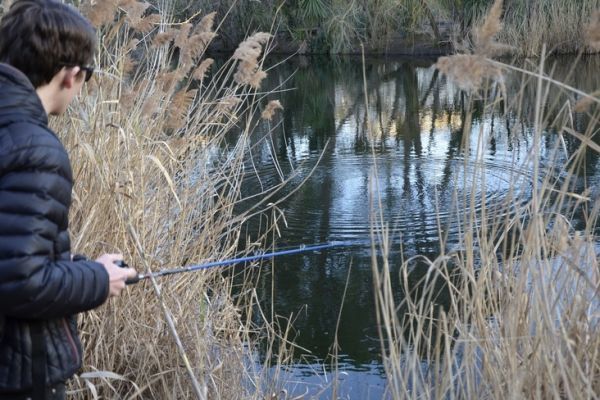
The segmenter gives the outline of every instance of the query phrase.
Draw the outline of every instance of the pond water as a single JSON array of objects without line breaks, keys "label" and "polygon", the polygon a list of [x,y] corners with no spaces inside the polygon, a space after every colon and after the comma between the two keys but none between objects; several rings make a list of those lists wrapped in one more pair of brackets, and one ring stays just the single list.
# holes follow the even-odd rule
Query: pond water
[{"label": "pond water", "polygon": [[[459,208],[472,202],[478,208],[503,203],[507,198],[526,199],[535,179],[540,179],[551,171],[564,174],[568,151],[578,145],[567,138],[559,144],[563,152],[554,152],[559,137],[549,128],[540,143],[541,175],[534,178],[528,155],[533,144],[532,123],[535,82],[524,81],[522,75],[506,75],[505,82],[508,93],[524,92],[521,112],[484,109],[482,100],[474,102],[470,133],[464,134],[467,100],[464,94],[433,67],[434,59],[366,59],[364,73],[361,58],[299,58],[273,64],[263,88],[279,90],[267,98],[280,100],[285,109],[269,123],[263,123],[253,135],[257,138],[244,189],[247,194],[280,183],[284,177],[293,176],[289,185],[270,201],[289,196],[278,206],[286,218],[279,220],[278,248],[346,240],[353,244],[322,251],[278,258],[263,269],[257,287],[266,314],[282,326],[291,323],[290,338],[297,344],[292,365],[283,375],[289,394],[328,398],[335,397],[358,399],[385,397],[385,376],[381,360],[372,281],[370,241],[374,210],[389,227],[392,246],[390,265],[397,271],[403,259],[419,254],[434,259],[440,252],[440,232],[445,238],[444,247],[459,245]],[[572,70],[572,58],[551,59],[547,67],[554,69],[553,76],[589,93],[600,88],[600,57],[585,58]],[[589,186],[596,197],[600,173],[598,155],[588,152],[584,168],[578,169],[575,184],[579,190]],[[253,237],[272,220],[264,216],[249,221],[248,236]],[[558,91],[549,91],[548,102],[562,101]],[[576,113],[573,124],[584,126],[585,117]],[[340,385],[333,389],[330,383],[336,375]],[[337,375],[330,367],[335,359],[338,365]],[[486,185],[476,184],[485,175]]]}]

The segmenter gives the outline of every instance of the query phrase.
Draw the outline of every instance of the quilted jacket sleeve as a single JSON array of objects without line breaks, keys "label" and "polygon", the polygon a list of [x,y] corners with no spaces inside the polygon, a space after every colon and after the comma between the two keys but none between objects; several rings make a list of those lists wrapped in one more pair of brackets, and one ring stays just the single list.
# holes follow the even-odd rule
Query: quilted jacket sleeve
[{"label": "quilted jacket sleeve", "polygon": [[91,261],[70,261],[67,256],[70,252],[68,229],[68,215],[71,198],[72,182],[70,164],[66,152],[56,137],[43,128],[27,126],[13,127],[9,133],[0,131],[0,313],[14,318],[29,319],[47,319],[67,316],[96,307],[104,302],[108,296],[109,282],[108,275],[102,265]]}]

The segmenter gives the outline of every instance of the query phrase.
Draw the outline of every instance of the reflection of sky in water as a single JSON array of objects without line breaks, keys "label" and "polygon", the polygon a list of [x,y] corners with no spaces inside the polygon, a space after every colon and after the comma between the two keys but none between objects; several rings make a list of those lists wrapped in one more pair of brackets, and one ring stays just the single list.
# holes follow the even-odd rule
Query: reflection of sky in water
[{"label": "reflection of sky in water", "polygon": [[385,390],[386,381],[382,378],[383,374],[381,365],[374,363],[367,365],[363,365],[359,368],[351,364],[346,364],[342,361],[339,365],[338,372],[325,371],[322,365],[305,364],[280,373],[280,380],[285,383],[283,388],[291,399],[297,396],[306,396],[299,398],[340,399],[354,399],[373,400],[386,399]]},{"label": "reflection of sky in water", "polygon": [[[529,178],[530,170],[517,167],[519,161],[527,158],[528,146],[513,146],[521,138],[509,137],[500,118],[488,114],[473,123],[473,133],[468,140],[469,153],[463,153],[458,149],[463,143],[462,138],[456,139],[462,128],[463,118],[453,86],[437,76],[433,67],[415,68],[415,85],[420,104],[412,104],[413,110],[407,108],[405,88],[398,84],[398,78],[381,84],[369,95],[369,112],[365,112],[364,102],[356,98],[356,91],[347,90],[347,82],[333,83],[333,120],[331,126],[336,132],[328,132],[329,146],[325,160],[315,175],[319,185],[330,185],[328,202],[318,202],[315,212],[302,210],[302,214],[321,215],[323,207],[327,207],[329,222],[326,235],[331,240],[354,238],[363,240],[368,234],[371,194],[376,194],[384,206],[379,210],[396,225],[411,229],[416,223],[411,217],[425,218],[426,230],[436,236],[435,214],[439,211],[444,213],[458,189],[475,186],[475,198],[481,202],[485,197],[501,201],[502,195]],[[297,119],[307,124],[291,132],[286,129],[287,140],[294,142],[294,161],[309,163],[320,153],[310,150],[310,136],[315,134],[315,127],[298,115]],[[294,218],[295,211],[308,205],[300,195],[300,200],[286,208],[290,224],[288,232],[301,231],[305,218]],[[371,181],[375,162],[377,166],[377,182]],[[357,150],[357,141],[366,140],[366,146]],[[475,162],[463,167],[466,158]],[[366,130],[366,113],[370,130]],[[331,178],[323,181],[324,174]]]},{"label": "reflection of sky in water", "polygon": [[[286,77],[296,71],[289,86],[297,89],[277,94],[285,109],[270,126],[276,126],[268,141],[261,143],[254,151],[254,162],[262,183],[280,181],[272,158],[276,155],[284,175],[296,169],[301,174],[286,194],[310,171],[323,151],[324,155],[313,176],[282,205],[288,224],[280,226],[281,242],[292,245],[339,240],[368,241],[372,216],[371,196],[376,195],[375,211],[381,212],[383,222],[393,229],[395,244],[402,244],[407,255],[422,254],[434,258],[439,250],[439,229],[447,229],[449,243],[459,240],[457,223],[471,200],[477,210],[487,206],[492,218],[505,214],[530,195],[533,180],[530,156],[533,138],[527,118],[520,118],[483,109],[481,103],[474,104],[471,133],[465,137],[462,133],[464,119],[461,93],[428,63],[372,61],[367,62],[368,111],[364,101],[361,63],[334,64],[321,61],[296,70],[293,61],[271,72],[269,79],[279,82],[278,73]],[[383,381],[377,339],[368,247],[277,260],[273,285],[275,292],[270,294],[271,276],[266,274],[262,296],[268,309],[273,296],[276,312],[283,316],[298,315],[294,327],[298,333],[297,344],[312,351],[316,359],[326,359],[331,346],[349,266],[352,270],[338,337],[344,357],[343,368],[348,374],[343,384],[348,398],[367,398],[357,394],[369,389],[382,395]],[[554,132],[544,132],[539,144],[541,173],[537,179],[541,180],[551,171],[564,169],[569,155]],[[301,382],[295,395],[318,387],[324,376],[308,373],[312,367],[300,366],[288,376]],[[598,184],[598,157],[589,160],[588,173],[593,175],[587,183]],[[246,190],[256,189],[258,180],[249,173]],[[400,263],[400,257],[391,260],[392,269]],[[373,173],[375,164],[377,168],[376,181]]]}]

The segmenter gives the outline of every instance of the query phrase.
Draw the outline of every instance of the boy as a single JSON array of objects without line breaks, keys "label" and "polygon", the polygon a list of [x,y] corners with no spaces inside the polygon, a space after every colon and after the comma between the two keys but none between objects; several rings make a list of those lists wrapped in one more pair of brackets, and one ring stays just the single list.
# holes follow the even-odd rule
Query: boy
[{"label": "boy", "polygon": [[94,262],[71,254],[68,226],[68,217],[73,182],[69,158],[62,144],[48,126],[48,115],[61,115],[92,74],[91,64],[95,45],[95,33],[89,22],[72,7],[53,0],[17,0],[0,22],[0,399],[62,399],[65,395],[64,383],[80,368],[82,352],[76,326],[75,314],[100,306],[110,296],[117,296],[125,286],[126,279],[135,277],[135,269],[117,267],[114,262],[123,258],[118,254],[104,254]]}]

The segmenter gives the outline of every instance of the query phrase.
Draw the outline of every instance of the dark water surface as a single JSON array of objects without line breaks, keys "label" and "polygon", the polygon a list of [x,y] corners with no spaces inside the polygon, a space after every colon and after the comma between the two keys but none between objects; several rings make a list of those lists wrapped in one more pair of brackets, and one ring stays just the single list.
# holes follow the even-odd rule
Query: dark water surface
[{"label": "dark water surface", "polygon": [[[434,60],[396,59],[367,59],[365,67],[368,106],[365,101],[363,70],[360,59],[293,58],[272,68],[264,88],[281,90],[268,99],[279,99],[285,109],[253,134],[258,138],[267,134],[269,139],[256,145],[252,162],[247,164],[248,176],[244,190],[248,193],[280,183],[283,177],[295,176],[290,184],[272,201],[292,193],[279,207],[286,217],[279,221],[280,237],[276,239],[277,247],[350,240],[354,245],[319,252],[279,258],[262,272],[258,287],[264,310],[283,326],[290,320],[293,327],[289,337],[300,347],[294,351],[294,365],[283,378],[290,381],[286,389],[297,395],[308,391],[312,397],[333,398],[331,362],[336,336],[340,385],[335,396],[354,399],[381,398],[385,392],[385,379],[377,330],[371,267],[370,232],[375,211],[389,227],[393,246],[390,263],[396,275],[402,260],[418,254],[434,259],[440,252],[440,232],[444,235],[446,248],[459,244],[459,210],[472,202],[475,206],[492,208],[510,198],[526,200],[535,179],[528,156],[533,142],[532,127],[535,84],[515,75],[507,75],[505,82],[510,97],[522,90],[524,94],[520,111],[485,110],[481,101],[473,104],[473,119],[470,134],[463,134],[467,97],[433,67]],[[600,57],[582,59],[569,79],[572,57],[549,60],[555,77],[590,93],[600,87]],[[559,144],[563,152],[553,152],[558,139],[556,132],[548,128],[541,142],[542,178],[548,173],[563,173],[569,150],[578,146],[568,138]],[[598,157],[590,152],[575,182],[578,191],[590,186],[595,197],[600,174]],[[256,237],[261,226],[267,226],[267,218],[252,220],[248,227],[248,237]],[[559,91],[550,91],[548,103],[561,100]],[[585,118],[577,114],[573,117],[575,126],[585,124]],[[313,173],[302,186],[298,186],[314,167]],[[486,185],[478,184],[484,177]]]}]

